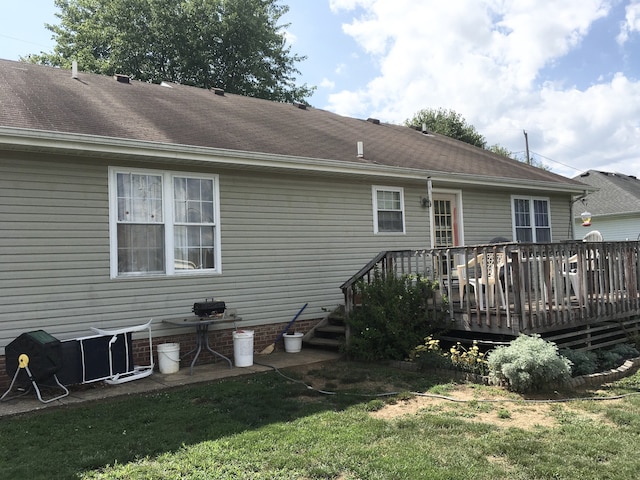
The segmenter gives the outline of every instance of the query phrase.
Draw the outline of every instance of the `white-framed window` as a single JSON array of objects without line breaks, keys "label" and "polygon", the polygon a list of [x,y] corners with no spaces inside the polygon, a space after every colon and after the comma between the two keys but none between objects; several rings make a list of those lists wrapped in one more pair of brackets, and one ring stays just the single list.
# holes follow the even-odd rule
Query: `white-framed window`
[{"label": "white-framed window", "polygon": [[218,176],[152,170],[128,169],[111,167],[109,171],[110,225],[110,261],[112,278],[142,275],[181,275],[197,273],[221,273]]},{"label": "white-framed window", "polygon": [[404,206],[403,189],[398,187],[372,186],[374,226],[374,233],[405,233],[405,221]]},{"label": "white-framed window", "polygon": [[550,208],[550,202],[548,198],[523,196],[512,196],[513,238],[517,241],[523,242],[546,243],[551,242],[552,236],[551,231]]}]

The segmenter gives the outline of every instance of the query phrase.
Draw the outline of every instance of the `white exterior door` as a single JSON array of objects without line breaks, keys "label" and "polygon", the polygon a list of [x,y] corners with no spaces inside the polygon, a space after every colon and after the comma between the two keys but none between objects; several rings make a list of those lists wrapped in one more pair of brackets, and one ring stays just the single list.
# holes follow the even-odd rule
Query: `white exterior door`
[{"label": "white exterior door", "polygon": [[[434,191],[432,199],[431,236],[432,236],[431,243],[434,248],[448,247],[454,247],[463,245],[461,221],[460,195],[457,193],[447,193]],[[441,266],[443,275],[445,275],[450,271],[455,273],[455,266],[458,262],[454,255],[450,260],[450,264],[448,266],[444,260]]]},{"label": "white exterior door", "polygon": [[439,194],[434,191],[433,198],[433,246],[437,248],[440,247],[453,247],[461,245],[460,224],[458,202],[455,194]]}]

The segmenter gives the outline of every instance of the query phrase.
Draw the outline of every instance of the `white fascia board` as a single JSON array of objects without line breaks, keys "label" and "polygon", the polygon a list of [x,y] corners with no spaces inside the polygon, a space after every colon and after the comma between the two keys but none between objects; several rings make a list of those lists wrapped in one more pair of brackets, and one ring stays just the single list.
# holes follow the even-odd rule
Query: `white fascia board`
[{"label": "white fascia board", "polygon": [[525,187],[530,190],[551,191],[570,193],[583,193],[586,187],[525,179],[516,179],[433,171],[383,165],[368,162],[364,159],[359,161],[348,161],[308,158],[254,152],[175,144],[151,142],[129,139],[16,128],[0,127],[0,149],[22,151],[55,153],[126,159],[133,159],[185,163],[215,164],[228,167],[246,168],[250,167],[296,171],[318,172],[353,176],[382,177],[398,179],[426,181],[430,177],[434,184],[442,187],[449,186],[474,185],[486,187]]}]

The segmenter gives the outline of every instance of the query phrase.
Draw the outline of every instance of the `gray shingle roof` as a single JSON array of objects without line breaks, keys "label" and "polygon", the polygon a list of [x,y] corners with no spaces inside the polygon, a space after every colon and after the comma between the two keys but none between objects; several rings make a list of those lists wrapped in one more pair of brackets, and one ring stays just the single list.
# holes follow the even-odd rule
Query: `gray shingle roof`
[{"label": "gray shingle roof", "polygon": [[[507,183],[511,180],[542,182],[556,187],[564,185],[574,188],[578,182],[492,153],[440,135],[426,135],[408,127],[345,117],[323,110],[309,107],[304,109],[294,105],[229,94],[218,95],[211,90],[173,84],[165,86],[134,81],[123,83],[111,77],[80,72],[76,80],[67,70],[0,59],[0,126],[65,133],[82,134],[145,141],[292,156],[300,158],[322,159],[420,169],[432,173],[476,175]],[[364,158],[357,158],[357,144],[360,140],[364,146]]]},{"label": "gray shingle roof", "polygon": [[592,170],[588,171],[574,178],[584,183],[600,189],[587,195],[587,208],[594,216],[599,215],[626,214],[631,213],[640,213],[640,182],[636,177],[618,173],[614,173]]}]

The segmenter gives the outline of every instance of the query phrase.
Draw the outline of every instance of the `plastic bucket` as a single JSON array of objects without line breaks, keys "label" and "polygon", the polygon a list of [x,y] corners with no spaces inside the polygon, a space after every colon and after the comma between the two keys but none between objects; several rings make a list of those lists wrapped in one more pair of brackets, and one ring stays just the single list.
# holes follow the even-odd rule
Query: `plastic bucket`
[{"label": "plastic bucket", "polygon": [[302,345],[302,341],[303,333],[297,333],[286,334],[283,336],[284,340],[285,352],[290,353],[296,353],[301,351]]},{"label": "plastic bucket", "polygon": [[178,372],[180,359],[179,353],[180,347],[180,343],[164,343],[157,346],[159,369],[162,374],[169,374]]},{"label": "plastic bucket", "polygon": [[253,365],[253,354],[254,330],[239,330],[233,332],[234,360],[235,367],[248,367]]}]

